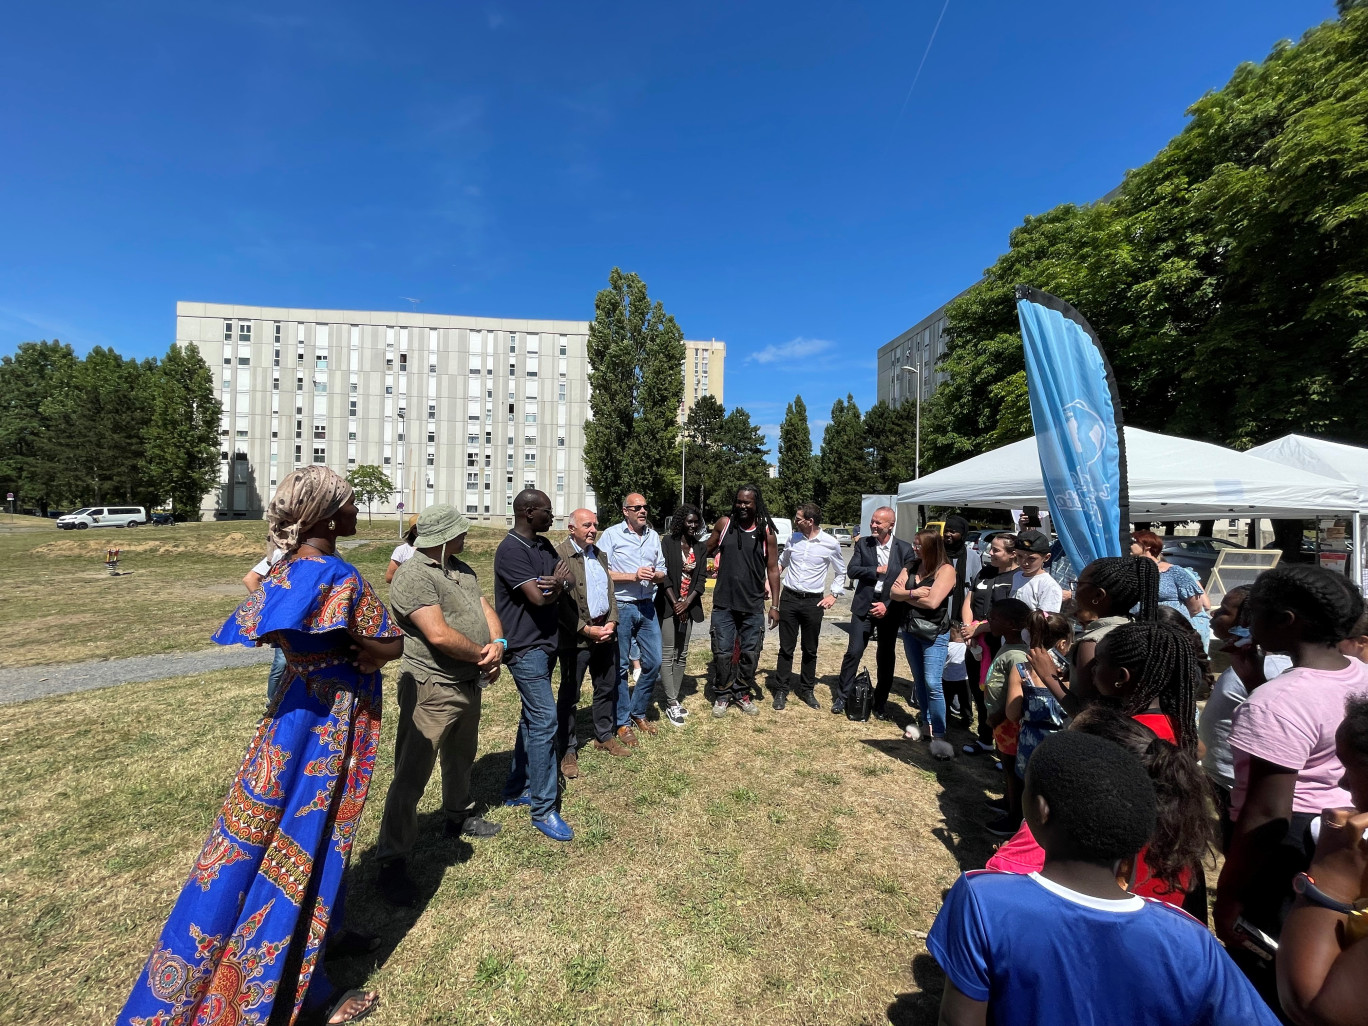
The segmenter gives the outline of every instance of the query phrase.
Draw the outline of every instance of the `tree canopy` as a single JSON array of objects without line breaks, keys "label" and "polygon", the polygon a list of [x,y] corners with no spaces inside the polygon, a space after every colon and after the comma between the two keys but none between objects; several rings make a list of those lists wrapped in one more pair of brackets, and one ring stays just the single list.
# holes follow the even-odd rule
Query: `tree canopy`
[{"label": "tree canopy", "polygon": [[798,505],[815,499],[815,467],[807,409],[802,397],[798,395],[787,406],[785,416],[780,426],[777,453],[778,478],[773,498],[768,500],[771,512],[790,517]]},{"label": "tree canopy", "polygon": [[1087,207],[1064,205],[1027,220],[1010,235],[1010,249],[947,312],[949,340],[940,368],[949,375],[924,411],[923,471],[1028,435],[1031,429],[1021,344],[1012,292],[1017,283],[1035,285],[1075,305],[1098,331],[1116,371],[1125,419],[1134,425],[1244,448],[1291,431],[1330,434],[1351,442],[1368,442],[1368,407],[1357,400],[1368,377],[1368,7],[1344,2],[1341,19],[1310,29],[1297,44],[1280,43],[1263,62],[1242,64],[1224,88],[1205,95],[1189,108],[1190,122],[1155,158],[1130,173],[1114,198]]}]

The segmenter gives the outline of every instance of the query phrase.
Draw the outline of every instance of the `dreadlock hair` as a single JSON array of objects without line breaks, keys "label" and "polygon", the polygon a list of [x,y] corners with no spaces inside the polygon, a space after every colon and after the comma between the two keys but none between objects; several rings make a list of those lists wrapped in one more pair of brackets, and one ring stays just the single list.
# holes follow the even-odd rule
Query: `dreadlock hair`
[{"label": "dreadlock hair", "polygon": [[1174,891],[1184,890],[1182,877],[1209,857],[1214,839],[1213,822],[1208,801],[1211,786],[1208,778],[1194,756],[1177,748],[1116,708],[1103,705],[1093,705],[1081,711],[1072,721],[1068,729],[1106,739],[1126,749],[1139,758],[1153,783],[1157,804],[1156,826],[1145,851],[1144,861],[1152,876]]},{"label": "dreadlock hair", "polygon": [[1150,622],[1155,620],[1158,607],[1159,571],[1156,562],[1145,556],[1101,557],[1088,564],[1083,573],[1091,572],[1091,582],[1106,593],[1110,601],[1110,615],[1124,615],[1134,607],[1139,606],[1135,619],[1140,622]]},{"label": "dreadlock hair", "polygon": [[1127,715],[1137,715],[1148,709],[1156,700],[1173,727],[1181,749],[1190,754],[1195,754],[1197,747],[1196,716],[1197,695],[1202,678],[1193,647],[1186,633],[1172,626],[1159,623],[1133,623],[1117,626],[1100,641],[1098,658],[1128,671],[1133,691],[1121,699],[1121,707]]},{"label": "dreadlock hair", "polygon": [[[756,523],[777,535],[777,530],[764,502],[762,493],[759,486],[747,483],[737,488],[735,495],[738,496],[745,492],[753,493],[755,500],[755,511]],[[735,523],[739,515],[738,507],[735,498],[729,516],[731,523]]]},{"label": "dreadlock hair", "polygon": [[1161,606],[1158,611],[1157,622],[1170,626],[1184,633],[1193,649],[1202,678],[1202,683],[1198,693],[1198,700],[1205,700],[1214,685],[1216,677],[1212,670],[1209,656],[1203,643],[1201,635],[1182,611],[1170,606]]},{"label": "dreadlock hair", "polygon": [[1364,600],[1347,578],[1340,574],[1317,566],[1292,564],[1278,566],[1259,575],[1253,584],[1246,603],[1247,607],[1293,612],[1303,641],[1333,644],[1351,636],[1357,622],[1364,613]]},{"label": "dreadlock hair", "polygon": [[701,522],[701,514],[696,506],[689,504],[682,504],[675,509],[671,517],[670,526],[670,535],[676,539],[681,539],[685,521],[690,515],[698,516]]}]

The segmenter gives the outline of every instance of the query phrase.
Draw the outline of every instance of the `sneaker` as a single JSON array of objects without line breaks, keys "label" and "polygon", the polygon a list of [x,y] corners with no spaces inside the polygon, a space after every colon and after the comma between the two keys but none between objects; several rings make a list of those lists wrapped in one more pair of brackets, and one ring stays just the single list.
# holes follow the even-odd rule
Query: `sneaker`
[{"label": "sneaker", "polygon": [[993,751],[993,745],[976,740],[962,746],[962,752],[967,755],[974,755]]},{"label": "sneaker", "polygon": [[677,707],[680,715],[687,718],[689,714],[689,710],[681,704],[678,704]]},{"label": "sneaker", "polygon": [[773,709],[777,711],[781,711],[786,707],[787,693],[783,691],[776,690],[773,694]]},{"label": "sneaker", "polygon": [[1014,823],[1008,815],[1003,816],[986,825],[985,829],[991,834],[1000,837],[1010,837],[1016,833],[1019,828],[1019,824]]},{"label": "sneaker", "polygon": [[904,728],[903,737],[905,740],[914,741],[920,740],[922,735],[919,725],[915,722],[910,723]]},{"label": "sneaker", "polygon": [[930,751],[933,756],[940,760],[948,760],[954,757],[955,752],[953,746],[943,738],[938,737],[932,739],[930,743]]},{"label": "sneaker", "polygon": [[730,702],[724,698],[714,702],[712,709],[712,716],[716,718],[721,718],[726,716]]},{"label": "sneaker", "polygon": [[672,724],[678,727],[684,726],[686,714],[682,706],[676,703],[667,707],[665,714],[668,721]]},{"label": "sneaker", "polygon": [[755,702],[751,699],[750,695],[744,695],[737,701],[743,713],[747,715],[759,715],[759,709]]},{"label": "sneaker", "polygon": [[799,696],[804,704],[813,709],[820,709],[819,703],[812,690],[799,691]]},{"label": "sneaker", "polygon": [[985,801],[985,806],[991,810],[1005,815],[1008,810],[1008,801],[1004,798],[997,798],[995,799],[989,799]]}]

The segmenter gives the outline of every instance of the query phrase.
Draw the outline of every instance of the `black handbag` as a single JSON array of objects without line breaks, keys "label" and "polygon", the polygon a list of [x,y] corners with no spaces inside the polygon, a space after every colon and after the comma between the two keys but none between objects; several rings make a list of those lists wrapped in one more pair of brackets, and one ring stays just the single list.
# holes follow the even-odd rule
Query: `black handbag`
[{"label": "black handbag", "polygon": [[953,595],[947,597],[945,604],[933,612],[922,607],[911,606],[906,616],[904,627],[907,632],[917,639],[924,642],[934,642],[938,635],[949,632],[951,619],[950,605]]},{"label": "black handbag", "polygon": [[851,721],[866,721],[870,718],[873,700],[873,688],[870,676],[866,669],[861,668],[857,674],[853,683],[851,693],[846,705],[846,718]]}]

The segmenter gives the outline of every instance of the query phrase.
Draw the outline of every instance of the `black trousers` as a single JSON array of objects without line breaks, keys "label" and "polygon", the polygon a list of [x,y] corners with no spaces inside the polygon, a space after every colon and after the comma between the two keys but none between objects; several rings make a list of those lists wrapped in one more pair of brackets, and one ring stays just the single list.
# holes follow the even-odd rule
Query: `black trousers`
[{"label": "black trousers", "polygon": [[590,673],[593,687],[592,712],[594,731],[597,740],[605,741],[613,736],[618,689],[619,647],[615,636],[610,641],[572,650],[563,650],[559,653],[560,681],[557,697],[557,726],[556,749],[558,757],[579,747],[576,728],[576,713],[585,674]]},{"label": "black trousers", "polygon": [[873,704],[874,709],[882,709],[889,695],[893,681],[899,624],[886,617],[881,620],[866,616],[852,616],[847,650],[842,660],[839,699],[844,702],[849,698],[861,660],[871,638],[876,640],[876,683]]},{"label": "black trousers", "polygon": [[992,743],[992,732],[988,725],[985,694],[980,686],[981,664],[977,656],[973,655],[975,648],[971,646],[965,661],[968,676],[966,681],[945,682],[945,694],[947,701],[947,708],[952,695],[959,695],[960,716],[966,729],[972,722],[971,704],[978,717],[976,733],[979,740],[986,744]]},{"label": "black trousers", "polygon": [[780,606],[779,633],[779,649],[776,669],[778,690],[792,691],[792,665],[795,646],[801,633],[802,650],[800,687],[803,692],[811,692],[815,686],[819,637],[825,611],[818,604],[822,598],[821,593],[805,593],[784,587]]}]

